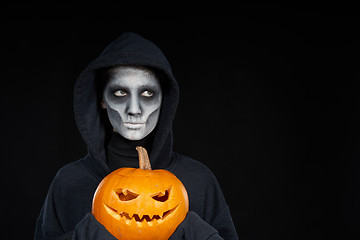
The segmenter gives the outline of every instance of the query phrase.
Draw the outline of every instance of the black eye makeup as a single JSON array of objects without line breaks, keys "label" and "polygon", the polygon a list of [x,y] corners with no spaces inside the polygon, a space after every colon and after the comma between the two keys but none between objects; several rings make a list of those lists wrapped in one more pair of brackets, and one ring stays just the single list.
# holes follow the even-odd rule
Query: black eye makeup
[{"label": "black eye makeup", "polygon": [[114,85],[108,87],[110,95],[116,99],[120,100],[133,94],[137,95],[145,100],[151,100],[155,99],[159,91],[161,93],[161,89],[156,86],[146,84],[146,85],[139,86],[135,88],[129,88],[125,86]]}]

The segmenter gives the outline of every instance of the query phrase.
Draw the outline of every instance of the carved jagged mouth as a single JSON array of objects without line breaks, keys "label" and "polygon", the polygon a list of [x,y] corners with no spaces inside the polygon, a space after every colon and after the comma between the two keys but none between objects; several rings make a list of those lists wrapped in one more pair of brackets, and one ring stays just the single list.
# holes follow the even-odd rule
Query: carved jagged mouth
[{"label": "carved jagged mouth", "polygon": [[145,221],[147,222],[151,222],[155,220],[162,220],[166,218],[168,216],[176,209],[178,205],[171,209],[162,213],[161,215],[150,215],[134,214],[132,215],[126,212],[120,212],[120,213],[115,209],[111,207],[106,204],[104,204],[105,208],[109,214],[110,214],[114,217],[119,220],[123,218],[124,219],[130,220],[134,220],[137,222],[141,222]]}]

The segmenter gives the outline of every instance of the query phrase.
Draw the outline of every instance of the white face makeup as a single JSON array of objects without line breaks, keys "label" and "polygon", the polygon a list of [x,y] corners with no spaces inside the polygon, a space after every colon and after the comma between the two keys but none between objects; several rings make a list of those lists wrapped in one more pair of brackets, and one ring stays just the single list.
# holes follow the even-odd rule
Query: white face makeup
[{"label": "white face makeup", "polygon": [[162,98],[162,93],[160,84],[158,79],[152,71],[143,67],[119,66],[110,70],[109,79],[104,89],[102,107],[106,108],[110,122],[112,125],[115,131],[125,138],[131,140],[138,140],[142,139],[152,132],[158,122]]}]

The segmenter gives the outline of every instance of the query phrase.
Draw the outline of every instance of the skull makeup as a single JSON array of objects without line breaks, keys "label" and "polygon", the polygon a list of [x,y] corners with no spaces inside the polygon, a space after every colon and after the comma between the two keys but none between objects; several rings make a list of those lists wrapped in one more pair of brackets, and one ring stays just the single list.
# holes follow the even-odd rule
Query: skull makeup
[{"label": "skull makeup", "polygon": [[158,122],[162,98],[162,93],[160,83],[154,72],[149,69],[144,67],[126,66],[120,66],[111,68],[108,81],[105,86],[103,94],[102,108],[107,110],[109,120],[115,131],[125,138],[131,140],[138,140],[142,139],[152,132]]}]

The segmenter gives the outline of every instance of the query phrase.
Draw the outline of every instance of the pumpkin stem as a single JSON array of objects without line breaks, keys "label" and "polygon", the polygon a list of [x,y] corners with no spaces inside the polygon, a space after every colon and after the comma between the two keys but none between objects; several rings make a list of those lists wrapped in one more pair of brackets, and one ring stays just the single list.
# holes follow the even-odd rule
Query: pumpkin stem
[{"label": "pumpkin stem", "polygon": [[150,163],[149,157],[147,151],[144,147],[138,146],[136,148],[137,152],[138,150],[139,160],[139,168],[143,170],[152,170]]}]

